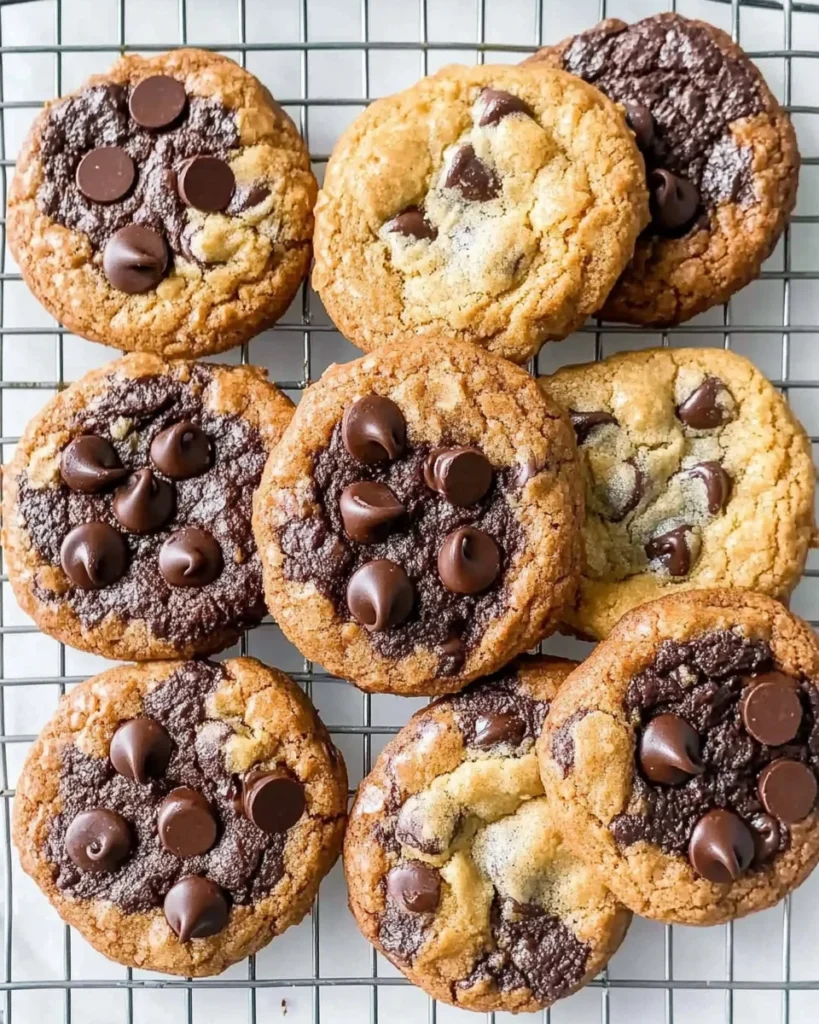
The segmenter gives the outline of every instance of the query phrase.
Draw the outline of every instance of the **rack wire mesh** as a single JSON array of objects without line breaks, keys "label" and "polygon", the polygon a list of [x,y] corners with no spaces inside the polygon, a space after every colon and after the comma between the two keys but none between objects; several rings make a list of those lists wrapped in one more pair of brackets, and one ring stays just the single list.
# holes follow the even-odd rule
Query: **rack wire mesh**
[{"label": "rack wire mesh", "polygon": [[[636,18],[661,6],[644,0],[577,0],[328,0],[0,0],[0,178],[4,198],[15,155],[10,119],[31,119],[44,98],[68,90],[66,64],[71,61],[72,77],[85,78],[87,62],[102,68],[121,51],[157,52],[188,42],[226,52],[266,80],[264,57],[285,63],[299,92],[285,95],[267,80],[308,141],[318,133],[323,151],[310,147],[319,177],[327,160],[332,133],[382,89],[385,65],[411,58],[415,65],[405,84],[450,60],[517,60],[540,45],[610,14]],[[279,943],[219,978],[193,981],[112,968],[62,925],[58,944],[46,942],[50,969],[34,953],[30,928],[43,929],[50,910],[29,891],[18,897],[26,881],[15,867],[9,832],[14,778],[35,732],[18,730],[21,702],[37,705],[42,723],[52,711],[54,698],[101,666],[55,643],[55,672],[42,671],[31,651],[38,630],[17,611],[4,572],[0,577],[0,813],[3,927],[0,960],[0,1024],[61,1018],[65,1021],[211,1020],[217,1011],[229,1021],[291,1020],[329,1024],[351,1020],[450,1021],[462,1014],[425,998],[364,943],[353,963],[324,941],[320,922],[354,942],[343,916],[343,885],[337,872],[327,881],[293,952],[284,957],[286,970],[277,961]],[[818,915],[819,885],[797,892],[798,922],[791,899],[749,932],[743,924],[704,931],[652,926],[581,995],[543,1014],[545,1021],[685,1021],[816,1021],[819,1017]],[[570,361],[601,357],[613,348],[687,344],[734,346],[755,358],[793,403],[819,445],[819,347],[818,303],[811,304],[819,263],[811,264],[811,228],[819,219],[819,150],[805,154],[801,203],[779,248],[763,272],[753,302],[742,296],[688,325],[656,334],[596,322],[560,346],[549,346],[530,367],[534,373]],[[5,248],[5,217],[0,255],[0,443],[7,462],[25,417],[86,367],[116,354],[80,342],[23,299],[21,278]],[[679,0],[670,7],[720,24],[748,49],[776,86],[799,131],[811,141],[819,139],[810,120],[819,106],[794,103],[796,70],[814,84],[819,47],[819,5],[785,0]],[[295,660],[271,620],[242,639],[237,652],[257,654],[288,669],[314,698],[357,776],[368,771],[380,746],[415,708],[414,702],[357,694],[307,661]],[[283,321],[235,354],[235,359],[266,364],[279,385],[296,397],[329,360],[353,357],[306,284]],[[66,18],[79,15],[112,21],[113,39],[70,42]],[[796,599],[795,608],[819,626],[819,561],[813,559]],[[333,94],[316,93],[316,75],[329,53],[347,54]],[[10,63],[30,69],[35,96],[5,96]],[[131,20],[159,9],[176,19],[176,29],[162,16],[151,39],[132,35]],[[34,42],[7,42],[20,28],[20,8],[41,26],[44,9],[51,30],[34,29]],[[48,352],[55,372],[26,373],[28,347]],[[577,655],[585,649],[574,641],[550,641],[544,649]],[[457,31],[458,41],[438,35],[443,7]],[[200,37],[202,11],[225,35]],[[167,1006],[142,997],[167,993],[179,997]],[[42,68],[51,63],[51,83],[42,95]],[[325,38],[324,18],[341,31]],[[753,29],[753,46],[743,36],[747,18]],[[15,955],[15,944],[26,943],[24,959]],[[327,111],[337,116],[328,132]],[[489,1014],[498,1024],[511,1016]]]}]

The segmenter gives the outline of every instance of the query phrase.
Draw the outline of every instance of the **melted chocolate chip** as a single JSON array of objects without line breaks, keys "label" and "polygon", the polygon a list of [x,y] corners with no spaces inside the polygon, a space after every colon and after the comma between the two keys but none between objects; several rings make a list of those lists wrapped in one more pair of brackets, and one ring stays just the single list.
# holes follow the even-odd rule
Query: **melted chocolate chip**
[{"label": "melted chocolate chip", "polygon": [[522,657],[494,675],[475,682],[456,694],[441,698],[438,703],[452,708],[466,746],[487,749],[498,743],[508,743],[515,746],[538,737],[548,710],[548,702],[534,699],[520,682],[519,669],[527,664],[527,657]]},{"label": "melted chocolate chip", "polygon": [[129,101],[129,110],[132,117],[140,126],[150,129],[166,128],[174,123],[182,114],[188,101],[184,85],[181,81],[165,75],[156,75],[144,79],[133,88]]},{"label": "melted chocolate chip", "polygon": [[170,853],[182,858],[194,857],[207,853],[216,842],[217,834],[217,822],[207,799],[200,793],[187,787],[180,787],[171,791],[159,807],[157,822],[158,832],[163,848]]},{"label": "melted chocolate chip", "polygon": [[464,200],[472,202],[483,202],[493,199],[500,193],[501,185],[493,170],[477,157],[472,145],[464,145],[457,150],[451,160],[443,186],[458,191]]},{"label": "melted chocolate chip", "polygon": [[132,224],[124,227],[111,236],[105,247],[103,255],[103,268],[107,279],[114,288],[127,294],[141,294],[154,288],[164,277],[168,264],[168,251],[163,237],[150,227]]},{"label": "melted chocolate chip", "polygon": [[439,904],[441,892],[441,879],[438,870],[420,861],[409,861],[392,868],[386,878],[387,892],[404,911],[412,913],[428,913],[434,911]]},{"label": "melted chocolate chip", "polygon": [[524,462],[519,463],[514,476],[515,482],[518,487],[522,488],[541,471],[534,457],[529,457]]},{"label": "melted chocolate chip", "polygon": [[630,457],[623,465],[629,467],[630,484],[626,489],[615,488],[607,495],[607,518],[613,522],[621,522],[631,512],[637,508],[646,492],[647,482],[645,475],[634,459]]},{"label": "melted chocolate chip", "polygon": [[732,417],[724,401],[720,403],[720,398],[728,394],[727,388],[722,381],[714,377],[706,377],[702,383],[684,400],[676,410],[678,418],[686,425],[697,430],[711,430],[723,425]]},{"label": "melted chocolate chip", "polygon": [[806,764],[787,758],[780,758],[767,765],[762,772],[759,779],[759,797],[768,813],[786,824],[793,824],[802,820],[808,816],[815,806],[817,794],[817,781],[814,772]]},{"label": "melted chocolate chip", "polygon": [[643,731],[639,746],[639,758],[642,769],[652,782],[667,785],[675,785],[685,782],[694,776],[702,774],[704,768],[701,756],[699,736],[689,723],[679,716],[672,714],[662,714],[653,719]]},{"label": "melted chocolate chip", "polygon": [[83,871],[95,873],[114,871],[128,856],[132,847],[132,838],[128,824],[122,816],[105,808],[98,807],[83,811],[74,818],[66,831],[65,838],[66,852],[73,862]]},{"label": "melted chocolate chip", "polygon": [[500,571],[500,552],[497,544],[490,535],[473,527],[461,527],[446,537],[438,553],[438,571],[444,585],[451,591],[462,594],[474,594],[487,590],[495,581]]},{"label": "melted chocolate chip", "polygon": [[350,579],[347,590],[347,604],[352,617],[370,632],[380,632],[403,622],[412,612],[414,597],[412,585],[403,569],[395,563],[386,559],[379,559],[364,564]]},{"label": "melted chocolate chip", "polygon": [[716,461],[709,461],[697,465],[688,471],[689,475],[702,481],[705,487],[708,507],[709,512],[714,515],[724,511],[730,497],[732,486],[731,478],[720,463]]},{"label": "melted chocolate chip", "polygon": [[486,458],[479,450],[472,448],[439,448],[431,451],[424,465],[424,477],[428,486],[444,496],[453,504],[459,506],[470,506],[481,500],[491,487],[493,476],[492,466]]},{"label": "melted chocolate chip", "polygon": [[802,720],[803,712],[795,680],[778,673],[770,673],[751,681],[744,691],[740,704],[740,714],[745,728],[756,740],[769,746],[780,746],[793,740],[797,734]]},{"label": "melted chocolate chip", "polygon": [[645,104],[626,102],[625,106],[627,123],[634,133],[638,147],[643,151],[648,150],[654,140],[655,130],[654,120],[650,110]]},{"label": "melted chocolate chip", "polygon": [[130,190],[136,178],[136,170],[133,161],[126,151],[116,146],[103,146],[95,149],[85,155],[78,165],[76,175],[77,186],[86,198],[97,203],[111,203],[123,198]]},{"label": "melted chocolate chip", "polygon": [[150,456],[153,463],[162,473],[174,480],[187,479],[203,474],[210,468],[212,461],[211,445],[205,432],[193,423],[187,420],[174,424],[158,433],[151,443]]},{"label": "melted chocolate chip", "polygon": [[696,187],[690,182],[664,169],[655,169],[649,177],[650,195],[650,206],[654,225],[666,232],[674,233],[686,230],[695,219],[699,206],[700,198]]},{"label": "melted chocolate chip", "polygon": [[406,443],[406,422],[400,409],[391,399],[377,395],[367,395],[354,402],[345,412],[342,423],[342,437],[345,448],[359,462],[369,464],[396,459],[403,453]]},{"label": "melted chocolate chip", "polygon": [[409,206],[402,211],[386,224],[386,230],[418,240],[426,239],[432,241],[437,238],[438,231],[426,218],[423,210],[415,206]]},{"label": "melted chocolate chip", "polygon": [[716,884],[724,884],[737,881],[750,867],[755,855],[755,845],[752,833],[739,816],[729,811],[718,809],[710,812],[700,819],[693,831],[689,847],[689,860],[696,873],[703,878]]},{"label": "melted chocolate chip", "polygon": [[406,509],[386,485],[374,482],[360,481],[347,486],[341,494],[340,503],[340,511],[347,535],[356,542],[366,544],[385,539],[386,535],[406,516]]},{"label": "melted chocolate chip", "polygon": [[581,445],[586,441],[590,434],[596,427],[604,425],[618,425],[616,418],[607,412],[601,411],[578,412],[570,409],[570,418],[575,431],[577,443]]},{"label": "melted chocolate chip", "polygon": [[258,828],[269,834],[284,834],[300,820],[306,809],[306,799],[304,787],[298,780],[281,773],[271,772],[253,772],[245,781],[243,787],[243,809],[246,816]]},{"label": "melted chocolate chip", "polygon": [[229,908],[223,890],[209,879],[196,876],[189,876],[179,881],[166,895],[163,907],[167,922],[182,944],[192,939],[209,937],[220,933],[227,925],[229,918]]},{"label": "melted chocolate chip", "polygon": [[75,527],[64,538],[60,552],[60,560],[63,570],[75,586],[83,590],[97,590],[111,586],[124,576],[127,567],[128,553],[122,535],[112,527],[102,522],[91,522]]},{"label": "melted chocolate chip", "polygon": [[114,514],[119,523],[126,529],[137,534],[155,531],[167,523],[174,514],[175,500],[173,487],[166,482],[156,477],[151,470],[146,468],[138,471],[130,477],[124,485],[115,491],[112,505]]},{"label": "melted chocolate chip", "polygon": [[229,204],[235,190],[235,179],[233,171],[227,163],[219,157],[204,155],[197,155],[187,160],[180,170],[177,180],[179,193],[185,205],[207,213],[222,212]]},{"label": "melted chocolate chip", "polygon": [[139,717],[125,722],[119,726],[112,738],[109,750],[109,757],[115,770],[124,777],[136,781],[142,785],[147,784],[150,778],[160,778],[167,768],[172,752],[172,742],[166,730],[158,722],[146,717]]},{"label": "melted chocolate chip", "polygon": [[753,816],[749,822],[753,833],[755,848],[754,866],[761,866],[771,859],[780,849],[781,833],[776,819],[764,813],[760,813]]},{"label": "melted chocolate chip", "polygon": [[210,533],[195,527],[185,527],[175,533],[165,541],[159,553],[159,566],[161,574],[172,587],[202,587],[211,583],[219,577],[224,565],[221,547]]},{"label": "melted chocolate chip", "polygon": [[94,493],[102,490],[127,476],[129,471],[123,467],[116,451],[111,443],[104,438],[94,435],[83,435],[71,441],[61,453],[60,470],[62,479],[72,490],[85,493]]},{"label": "melted chocolate chip", "polygon": [[442,675],[451,675],[457,673],[464,665],[466,658],[465,644],[460,637],[450,637],[439,645],[438,650],[442,661],[438,672]]},{"label": "melted chocolate chip", "polygon": [[520,113],[532,118],[534,117],[533,111],[524,100],[506,91],[485,87],[479,95],[479,103],[481,107],[481,113],[477,124],[482,127],[495,124],[511,114]]},{"label": "melted chocolate chip", "polygon": [[670,575],[676,577],[683,577],[688,575],[692,566],[693,558],[690,539],[692,527],[688,525],[684,525],[654,537],[645,546],[645,551],[648,559],[652,561],[656,560],[663,565]]},{"label": "melted chocolate chip", "polygon": [[490,748],[501,743],[517,746],[521,743],[526,733],[526,724],[517,714],[510,712],[490,712],[478,716],[475,721],[475,733],[473,745],[482,749]]}]

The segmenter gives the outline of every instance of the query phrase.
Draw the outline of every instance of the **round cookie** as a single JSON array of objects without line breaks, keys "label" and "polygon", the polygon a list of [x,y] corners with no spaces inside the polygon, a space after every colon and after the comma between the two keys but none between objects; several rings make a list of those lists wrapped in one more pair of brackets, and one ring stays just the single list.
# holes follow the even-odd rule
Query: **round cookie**
[{"label": "round cookie", "polygon": [[90,373],[53,398],[28,425],[4,474],[4,560],[17,601],[45,632],[70,645],[115,659],[147,660],[216,652],[234,643],[244,629],[257,625],[265,615],[261,566],[251,528],[252,500],[268,454],[292,416],[293,404],[255,368],[167,361],[148,354],[133,354]]},{"label": "round cookie", "polygon": [[418,695],[456,691],[475,678],[495,670],[551,632],[574,593],[581,560],[582,499],[575,444],[569,422],[526,372],[463,342],[415,338],[329,370],[304,395],[285,434],[269,459],[254,505],[254,531],[262,558],[267,604],[285,634],[304,655],[366,690]]},{"label": "round cookie", "polygon": [[375,101],[346,130],[333,151],[317,204],[313,283],[333,319],[347,337],[367,352],[382,344],[420,335],[458,337],[520,364],[536,353],[545,340],[565,338],[600,306],[632,254],[636,238],[649,219],[643,162],[618,111],[597,91],[561,72],[536,73],[529,69],[489,65],[477,67],[450,66],[399,94]]},{"label": "round cookie", "polygon": [[536,1012],[581,987],[603,968],[625,935],[631,915],[615,901],[593,872],[565,848],[543,795],[534,744],[552,700],[574,664],[542,657],[522,658],[489,679],[479,681],[458,695],[440,698],[417,713],[383,751],[370,775],[361,783],[345,839],[344,862],[351,908],[364,935],[415,984],[437,999],[476,1011]]},{"label": "round cookie", "polygon": [[819,812],[816,801],[819,766],[819,644],[813,630],[770,597],[741,590],[709,590],[670,596],[635,609],[571,676],[554,701],[538,747],[542,776],[556,825],[564,831],[567,846],[601,872],[615,896],[638,914],[670,923],[711,925],[770,907],[801,883],[819,860]]},{"label": "round cookie", "polygon": [[785,600],[800,580],[809,546],[817,540],[814,513],[815,475],[810,441],[781,395],[748,360],[724,349],[665,349],[620,353],[598,363],[567,367],[539,381],[549,397],[570,411],[579,443],[586,495],[585,545],[586,561],[576,604],[565,620],[578,633],[603,639],[627,610],[668,593],[699,587],[747,587]]},{"label": "round cookie", "polygon": [[48,104],[33,125],[19,157],[8,201],[8,244],[30,288],[51,314],[71,330],[87,338],[127,350],[149,351],[166,356],[198,357],[237,346],[275,321],[287,308],[308,268],[316,187],[306,146],[292,121],[256,78],[221,54],[181,48],[155,57],[124,56],[105,74],[92,76],[77,92]]},{"label": "round cookie", "polygon": [[679,323],[724,301],[757,276],[765,259],[772,253],[795,203],[800,159],[793,127],[756,67],[726,33],[705,22],[687,19],[675,13],[659,13],[632,25],[610,18],[588,31],[541,50],[523,63],[528,67],[559,68],[583,78],[623,107],[645,158],[651,201],[652,223],[638,241],[632,261],[600,309],[602,318],[639,325],[664,326]]},{"label": "round cookie", "polygon": [[14,807],[13,837],[23,865],[65,921],[76,928],[98,951],[127,966],[189,976],[214,975],[258,950],[306,914],[321,882],[340,852],[346,816],[347,780],[344,762],[306,696],[287,676],[248,657],[219,664],[199,661],[119,666],[91,679],[67,694],[29,753],[18,783]]}]

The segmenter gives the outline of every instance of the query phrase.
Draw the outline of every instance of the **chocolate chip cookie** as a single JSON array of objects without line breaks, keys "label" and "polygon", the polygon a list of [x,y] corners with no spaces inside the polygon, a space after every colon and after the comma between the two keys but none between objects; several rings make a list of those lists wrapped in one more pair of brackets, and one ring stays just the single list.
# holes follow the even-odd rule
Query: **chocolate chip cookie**
[{"label": "chocolate chip cookie", "polygon": [[149,58],[133,55],[121,58],[107,73],[91,77],[77,92],[48,104],[34,124],[20,155],[8,202],[8,243],[29,287],[54,317],[81,336],[123,349],[192,357],[223,351],[252,337],[284,313],[308,268],[316,188],[307,150],[294,124],[259,81],[228,58],[201,50],[183,49]]},{"label": "chocolate chip cookie", "polygon": [[372,103],[343,134],[330,159],[316,209],[314,284],[334,321],[351,341],[368,351],[384,343],[422,335],[458,337],[519,363],[526,361],[546,340],[564,338],[600,306],[631,256],[638,233],[648,222],[644,164],[618,111],[600,92],[561,72],[488,65],[446,68],[402,93]]},{"label": "chocolate chip cookie", "polygon": [[262,560],[268,607],[287,636],[303,654],[366,690],[411,694],[452,693],[479,676],[492,672],[551,632],[574,593],[581,560],[582,497],[574,439],[569,421],[524,371],[465,342],[414,339],[331,369],[305,393],[287,430],[269,460],[254,505],[254,530]]},{"label": "chocolate chip cookie", "polygon": [[641,325],[664,326],[682,322],[729,297],[757,276],[764,260],[770,255],[795,204],[800,159],[793,127],[756,67],[726,33],[706,23],[663,12],[630,25],[618,19],[607,19],[592,29],[540,51],[524,63],[530,67],[559,68],[583,78],[622,106],[646,162],[652,219],[637,244],[634,257],[600,311],[602,318]]},{"label": "chocolate chip cookie", "polygon": [[490,679],[477,682],[455,696],[440,698],[418,713],[384,750],[370,775],[361,783],[345,840],[344,863],[352,910],[364,935],[408,977],[435,998],[475,1011],[534,1012],[575,991],[602,969],[625,935],[631,917],[587,866],[566,849],[543,794],[534,743],[560,685],[574,666],[570,663],[539,657],[520,659]]},{"label": "chocolate chip cookie", "polygon": [[345,765],[309,700],[287,676],[248,657],[217,664],[205,660],[119,666],[83,683],[66,695],[29,753],[16,788],[13,834],[22,864],[67,923],[77,928],[96,949],[124,965],[188,976],[214,975],[259,949],[305,916],[322,880],[340,853],[346,816],[347,780]]},{"label": "chocolate chip cookie", "polygon": [[578,632],[602,639],[628,609],[667,593],[697,587],[744,586],[785,600],[799,581],[809,546],[817,541],[814,514],[815,475],[810,441],[779,393],[748,360],[728,351],[712,349],[661,349],[617,354],[599,363],[567,367],[539,381],[549,396],[570,412],[580,448],[586,494],[585,548],[586,562],[576,605],[565,620]]},{"label": "chocolate chip cookie", "polygon": [[692,591],[653,602],[633,611],[571,676],[553,703],[537,750],[550,809],[570,848],[600,870],[614,894],[634,912],[670,923],[714,924],[770,907],[803,881],[819,859],[819,811],[816,803],[819,768],[819,642],[811,629],[770,597],[741,590]]},{"label": "chocolate chip cookie", "polygon": [[133,354],[92,372],[53,398],[28,426],[4,475],[4,558],[17,601],[43,631],[72,646],[117,659],[184,657],[221,650],[236,641],[243,629],[257,625],[265,614],[261,566],[251,528],[252,499],[267,457],[292,415],[293,405],[258,369],[166,361],[150,354]]}]

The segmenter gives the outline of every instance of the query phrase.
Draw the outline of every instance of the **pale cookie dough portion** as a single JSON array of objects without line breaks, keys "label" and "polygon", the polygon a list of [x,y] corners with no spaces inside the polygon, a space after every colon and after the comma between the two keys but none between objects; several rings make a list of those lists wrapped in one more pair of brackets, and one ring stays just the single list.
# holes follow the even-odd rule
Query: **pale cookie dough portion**
[{"label": "pale cookie dough portion", "polygon": [[576,605],[565,621],[569,628],[602,639],[629,609],[667,593],[702,587],[745,587],[786,600],[800,579],[809,547],[817,541],[814,516],[815,472],[810,441],[781,395],[748,360],[729,351],[712,349],[661,349],[617,354],[596,364],[570,366],[539,380],[547,395],[571,413],[579,441],[587,507],[584,529],[586,564]]},{"label": "pale cookie dough portion", "polygon": [[458,695],[440,698],[418,713],[381,754],[371,774],[361,783],[345,841],[344,862],[352,910],[364,935],[412,981],[436,999],[477,1011],[535,1012],[578,989],[602,969],[625,935],[631,915],[612,898],[597,874],[566,848],[543,793],[534,745],[552,701],[574,664],[541,657],[519,659],[495,676],[475,683]]},{"label": "pale cookie dough portion", "polygon": [[314,286],[343,333],[364,350],[415,336],[455,336],[519,363],[534,355],[545,340],[564,338],[601,304],[632,253],[637,236],[648,220],[643,162],[619,112],[600,93],[565,73],[490,65],[446,68],[402,93],[375,101],[348,128],[334,148],[316,208]]},{"label": "pale cookie dough portion", "polygon": [[[322,880],[340,853],[346,817],[347,779],[344,762],[308,699],[286,675],[251,658],[238,658],[219,665],[204,661],[128,665],[112,669],[81,684],[62,699],[57,711],[29,752],[17,787],[12,834],[23,866],[65,921],[77,929],[100,952],[125,966],[195,977],[217,974],[258,950],[305,916]],[[115,865],[98,859],[95,871],[79,866],[72,855],[71,824],[88,811],[118,816],[126,848]],[[179,882],[195,875],[216,887],[211,903],[182,902],[182,919],[208,933],[182,941],[163,909],[164,898]],[[203,827],[202,811],[183,804],[182,819],[186,856],[172,848],[181,838],[165,829],[161,812],[168,795],[185,786],[206,803],[205,818],[216,823],[216,832],[191,853]],[[284,786],[292,806],[286,818],[260,814],[258,802],[249,806],[246,793],[261,779]],[[144,730],[125,748],[132,761],[108,753],[122,728]],[[146,768],[147,780],[139,781],[121,770],[130,763]],[[216,929],[217,909],[228,910]]]}]

